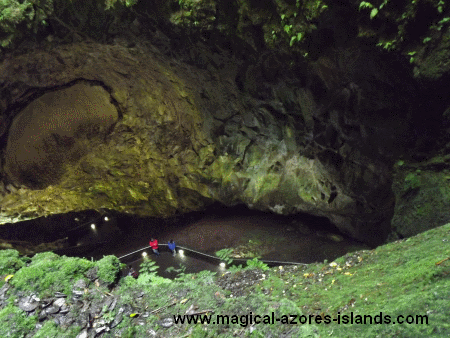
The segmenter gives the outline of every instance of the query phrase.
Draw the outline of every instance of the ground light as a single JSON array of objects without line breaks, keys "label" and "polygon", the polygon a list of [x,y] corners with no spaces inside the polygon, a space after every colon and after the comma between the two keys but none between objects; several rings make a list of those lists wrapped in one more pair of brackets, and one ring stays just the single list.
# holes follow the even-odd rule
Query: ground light
[{"label": "ground light", "polygon": [[179,250],[179,252],[180,256],[184,256],[184,250]]},{"label": "ground light", "polygon": [[109,221],[109,219],[106,215],[104,218],[104,221]]},{"label": "ground light", "polygon": [[142,254],[143,257],[146,257],[147,256],[147,252],[144,251]]},{"label": "ground light", "polygon": [[219,264],[221,268],[225,268],[226,266],[227,265],[223,262],[222,262]]},{"label": "ground light", "polygon": [[96,226],[93,222],[91,225],[91,229],[94,230],[96,230]]}]

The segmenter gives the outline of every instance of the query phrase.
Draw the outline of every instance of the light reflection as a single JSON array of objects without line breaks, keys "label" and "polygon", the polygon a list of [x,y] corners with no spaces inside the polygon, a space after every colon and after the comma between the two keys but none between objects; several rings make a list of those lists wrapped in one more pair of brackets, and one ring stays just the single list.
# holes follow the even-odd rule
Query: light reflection
[{"label": "light reflection", "polygon": [[93,222],[91,225],[91,229],[94,230],[96,230],[96,226]]}]

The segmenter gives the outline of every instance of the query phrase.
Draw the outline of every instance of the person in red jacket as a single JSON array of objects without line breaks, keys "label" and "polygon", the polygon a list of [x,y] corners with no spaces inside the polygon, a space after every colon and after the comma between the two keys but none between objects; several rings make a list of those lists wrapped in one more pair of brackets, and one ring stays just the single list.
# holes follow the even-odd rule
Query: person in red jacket
[{"label": "person in red jacket", "polygon": [[158,245],[158,241],[152,237],[149,243],[149,244],[153,251],[156,256],[159,256],[160,254],[158,249],[159,249]]}]

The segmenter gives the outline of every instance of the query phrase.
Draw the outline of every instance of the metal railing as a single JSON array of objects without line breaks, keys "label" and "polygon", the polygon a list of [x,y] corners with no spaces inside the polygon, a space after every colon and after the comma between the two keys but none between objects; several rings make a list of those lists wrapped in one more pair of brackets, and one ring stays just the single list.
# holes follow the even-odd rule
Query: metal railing
[{"label": "metal railing", "polygon": [[[184,250],[184,255],[191,253],[195,254],[196,256],[200,256],[200,258],[205,258],[209,260],[213,260],[219,263],[223,261],[219,257],[211,255],[189,248],[177,245],[177,250]],[[260,260],[262,262],[270,266],[289,265],[302,265],[307,266],[307,263],[294,262],[284,261]],[[119,257],[118,256],[119,260],[140,252],[152,248],[149,246],[147,246],[137,250]],[[235,265],[237,264],[244,263],[253,258],[234,258],[230,257],[232,261],[231,265]],[[167,244],[159,244],[160,247],[167,247]]]}]

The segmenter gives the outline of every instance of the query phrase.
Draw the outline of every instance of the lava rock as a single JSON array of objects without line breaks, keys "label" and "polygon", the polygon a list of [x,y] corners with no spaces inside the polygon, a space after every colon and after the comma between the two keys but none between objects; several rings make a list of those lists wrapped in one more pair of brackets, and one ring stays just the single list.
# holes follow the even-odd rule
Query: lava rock
[{"label": "lava rock", "polygon": [[109,307],[109,311],[113,311],[115,308],[117,304],[118,299],[116,296],[113,301],[110,305]]},{"label": "lava rock", "polygon": [[169,328],[170,327],[174,324],[173,318],[167,317],[168,318],[164,318],[160,321],[160,325],[165,328]]},{"label": "lava rock", "polygon": [[78,338],[86,338],[88,337],[88,333],[86,329],[82,331],[75,337]]},{"label": "lava rock", "polygon": [[43,320],[47,319],[47,314],[45,310],[42,310],[39,315],[38,318],[39,321],[45,321]]},{"label": "lava rock", "polygon": [[73,298],[75,299],[79,299],[83,296],[84,292],[84,291],[77,290],[73,290]]},{"label": "lava rock", "polygon": [[67,304],[66,303],[66,302],[64,298],[59,298],[57,299],[53,302],[54,307],[55,306],[61,307]]},{"label": "lava rock", "polygon": [[115,328],[116,327],[122,322],[123,318],[123,317],[122,313],[118,313],[115,317],[113,321],[110,325],[111,328]]},{"label": "lava rock", "polygon": [[76,290],[74,289],[80,290],[84,290],[88,286],[85,280],[81,279],[80,279],[74,284],[73,289]]},{"label": "lava rock", "polygon": [[6,292],[10,289],[10,285],[6,283],[0,288],[0,299],[4,299],[8,298],[6,296]]},{"label": "lava rock", "polygon": [[59,312],[60,311],[60,307],[58,306],[53,305],[45,309],[45,312],[48,314],[55,314]]},{"label": "lava rock", "polygon": [[30,312],[35,310],[39,305],[39,299],[34,297],[35,296],[30,296],[28,297],[24,297],[19,300],[19,305],[18,303],[19,308],[27,312]]},{"label": "lava rock", "polygon": [[86,272],[86,276],[89,280],[93,282],[94,281],[98,278],[98,267],[93,267],[95,268],[92,268]]},{"label": "lava rock", "polygon": [[95,329],[96,334],[99,334],[105,331],[106,330],[108,330],[108,327],[107,326],[103,326]]}]

